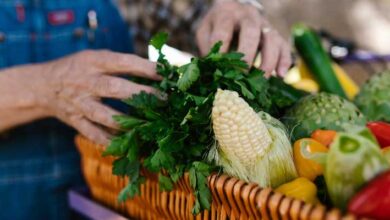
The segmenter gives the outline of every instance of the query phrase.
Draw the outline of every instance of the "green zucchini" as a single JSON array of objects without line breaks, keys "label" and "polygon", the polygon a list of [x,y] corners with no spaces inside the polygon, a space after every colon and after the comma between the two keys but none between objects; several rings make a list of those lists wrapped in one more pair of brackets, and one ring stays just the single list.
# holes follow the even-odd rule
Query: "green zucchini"
[{"label": "green zucchini", "polygon": [[320,39],[313,29],[303,24],[297,24],[293,26],[293,38],[295,47],[297,51],[314,76],[319,85],[321,90],[327,92],[331,93],[336,94],[346,99],[346,94],[337,78],[332,66],[331,59],[325,51],[321,43]]}]

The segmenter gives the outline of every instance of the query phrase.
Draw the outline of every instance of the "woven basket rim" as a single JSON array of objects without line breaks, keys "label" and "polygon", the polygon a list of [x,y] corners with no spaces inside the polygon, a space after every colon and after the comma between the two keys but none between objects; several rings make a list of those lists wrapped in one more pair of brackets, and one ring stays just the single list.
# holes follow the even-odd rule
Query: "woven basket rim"
[{"label": "woven basket rim", "polygon": [[[307,219],[300,216],[307,216],[311,219],[317,216],[321,219],[351,219],[356,219],[356,217],[350,214],[342,215],[341,211],[335,208],[328,208],[322,205],[315,205],[306,203],[300,200],[289,197],[274,191],[270,188],[262,188],[254,183],[248,183],[225,174],[221,174],[214,172],[208,178],[209,186],[213,196],[213,202],[217,207],[222,206],[229,212],[238,215],[245,216],[249,219],[248,213],[254,213],[254,216],[259,217],[266,215],[271,219],[290,216],[296,214],[301,219]],[[102,145],[97,144],[81,135],[76,135],[75,141],[83,160],[89,157],[101,157],[101,163],[109,163],[113,161],[115,157],[109,156],[102,158],[100,153],[106,148]],[[192,190],[189,186],[189,177],[187,171],[184,176],[174,185],[174,190],[192,194]],[[157,174],[148,172],[146,177],[150,179],[156,178]],[[89,188],[94,187],[95,182],[88,181]],[[84,176],[92,174],[86,173],[84,168]],[[234,207],[230,206],[235,203]],[[141,193],[140,197],[144,196]],[[238,203],[237,198],[240,200]],[[112,204],[107,205],[112,206]]]}]

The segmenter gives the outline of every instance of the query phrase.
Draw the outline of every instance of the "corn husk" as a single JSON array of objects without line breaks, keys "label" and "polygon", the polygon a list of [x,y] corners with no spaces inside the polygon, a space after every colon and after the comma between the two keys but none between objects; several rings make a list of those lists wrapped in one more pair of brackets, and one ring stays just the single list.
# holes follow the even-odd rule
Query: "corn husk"
[{"label": "corn husk", "polygon": [[271,137],[272,141],[266,150],[265,154],[258,156],[255,162],[252,166],[248,167],[244,161],[236,156],[235,154],[224,151],[218,146],[218,140],[212,147],[208,155],[208,160],[213,162],[217,165],[222,167],[224,172],[230,175],[248,182],[253,182],[258,184],[262,187],[276,187],[282,184],[290,181],[296,178],[297,174],[293,160],[292,149],[285,127],[281,122],[264,112],[261,112],[257,114],[263,121]]}]

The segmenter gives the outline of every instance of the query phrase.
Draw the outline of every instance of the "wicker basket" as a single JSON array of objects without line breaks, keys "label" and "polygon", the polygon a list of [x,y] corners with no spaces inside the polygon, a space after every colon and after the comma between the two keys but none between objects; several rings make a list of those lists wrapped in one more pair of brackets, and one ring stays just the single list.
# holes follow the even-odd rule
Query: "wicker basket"
[{"label": "wicker basket", "polygon": [[81,136],[76,136],[76,143],[81,154],[82,160],[82,167],[84,175],[93,197],[100,202],[128,216],[138,219],[218,219],[314,219],[322,220],[323,219],[356,219],[352,215],[344,216],[337,209],[327,210],[324,206],[307,204],[301,201],[287,197],[268,188],[263,189],[255,184],[249,184],[237,179],[224,175],[218,175],[214,174],[209,177],[209,186],[212,192],[213,200],[210,211],[206,211],[194,217],[191,213],[194,202],[194,198],[190,187],[188,173],[175,186],[174,190],[170,192],[159,192],[157,175],[144,173],[147,178],[146,182],[141,187],[141,195],[122,204],[117,203],[117,196],[121,189],[126,186],[127,181],[125,178],[121,178],[112,174],[112,167],[113,157],[102,157],[103,146],[97,145]]}]

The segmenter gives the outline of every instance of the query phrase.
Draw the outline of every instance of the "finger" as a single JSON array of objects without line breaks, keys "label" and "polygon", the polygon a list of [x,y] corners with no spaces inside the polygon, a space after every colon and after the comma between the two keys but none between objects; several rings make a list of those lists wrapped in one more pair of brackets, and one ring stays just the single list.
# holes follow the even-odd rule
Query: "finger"
[{"label": "finger", "polygon": [[110,143],[111,135],[103,130],[103,129],[94,124],[83,117],[79,115],[74,115],[67,119],[66,122],[68,124],[74,128],[83,135],[89,139],[99,144],[105,145],[106,146]]},{"label": "finger", "polygon": [[113,118],[114,115],[121,115],[121,113],[109,107],[102,104],[96,100],[90,98],[90,99],[81,100],[77,104],[78,107],[82,113],[83,114],[90,120],[96,123],[106,126],[106,127],[115,129],[119,130],[119,126]]},{"label": "finger", "polygon": [[283,46],[282,44],[279,60],[277,66],[277,74],[282,77],[284,77],[292,63],[292,60],[290,50],[288,44],[284,44]]},{"label": "finger", "polygon": [[206,16],[203,20],[196,32],[196,36],[197,44],[199,48],[201,55],[203,56],[207,54],[210,47],[210,39],[211,25],[210,20],[208,16]]},{"label": "finger", "polygon": [[135,55],[114,52],[103,50],[99,51],[88,51],[80,53],[80,56],[85,56],[84,60],[94,65],[103,72],[111,74],[119,74],[117,73],[125,74],[147,78],[155,80],[159,80],[162,78],[156,72],[156,63],[147,60],[142,58]]},{"label": "finger", "polygon": [[224,16],[219,16],[215,21],[213,24],[210,42],[211,44],[215,44],[217,42],[222,40],[223,44],[220,51],[224,53],[228,51],[233,35],[235,26],[234,20],[235,19]]},{"label": "finger", "polygon": [[254,22],[250,20],[244,20],[241,24],[239,36],[239,42],[238,51],[244,54],[244,60],[251,66],[253,62],[257,52],[257,50],[259,46],[261,35],[261,30],[260,25],[258,25]]},{"label": "finger", "polygon": [[135,83],[125,79],[112,76],[102,75],[94,79],[96,81],[93,83],[89,83],[90,88],[89,89],[94,95],[101,97],[109,98],[124,99],[130,97],[134,94],[144,91],[148,93],[157,93],[156,89],[151,87]]},{"label": "finger", "polygon": [[275,37],[275,34],[271,32],[264,33],[263,31],[262,36],[262,46],[261,50],[262,58],[262,62],[260,68],[266,72],[266,75],[271,75],[272,71],[274,71],[276,67],[277,64],[280,51],[279,49],[275,49],[275,48],[279,48],[279,41],[277,37]]}]

